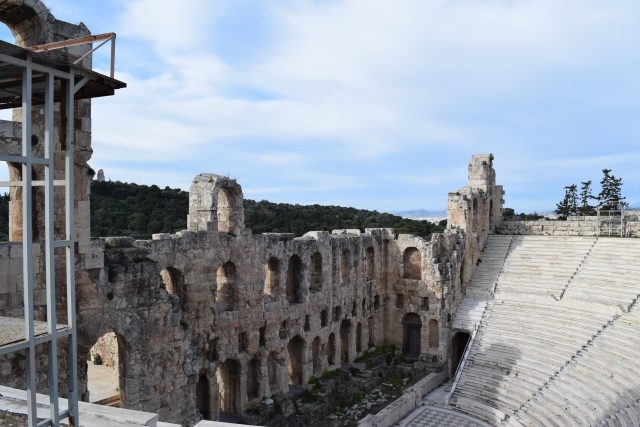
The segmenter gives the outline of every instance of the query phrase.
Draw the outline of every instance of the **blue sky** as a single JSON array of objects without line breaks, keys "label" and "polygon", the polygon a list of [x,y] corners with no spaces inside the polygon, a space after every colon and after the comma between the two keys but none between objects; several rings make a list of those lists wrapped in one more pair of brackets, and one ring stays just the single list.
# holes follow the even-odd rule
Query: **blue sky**
[{"label": "blue sky", "polygon": [[[519,211],[550,210],[562,196],[564,185],[588,179],[598,182],[605,166],[624,179],[624,193],[632,204],[640,206],[640,3],[635,0],[434,0],[397,1],[365,0],[342,1],[154,0],[90,1],[46,0],[57,19],[86,23],[93,33],[117,31],[117,77],[130,85],[113,97],[93,101],[93,168],[103,168],[108,179],[188,188],[192,177],[203,171],[231,175],[241,182],[246,197],[280,202],[334,204],[390,211],[445,208],[447,193],[465,185],[467,161],[472,153],[494,153],[498,180],[506,189],[506,205]],[[105,67],[104,54],[95,60],[96,66]]]}]

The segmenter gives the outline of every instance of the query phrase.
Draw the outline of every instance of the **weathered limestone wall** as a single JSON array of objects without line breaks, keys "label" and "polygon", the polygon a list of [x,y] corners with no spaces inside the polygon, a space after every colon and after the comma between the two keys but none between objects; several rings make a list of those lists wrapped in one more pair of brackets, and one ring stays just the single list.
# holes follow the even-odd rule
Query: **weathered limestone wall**
[{"label": "weathered limestone wall", "polygon": [[[89,208],[90,181],[93,171],[86,165],[91,155],[91,112],[89,100],[76,103],[76,154],[75,199],[77,239],[76,272],[79,336],[77,361],[80,378],[80,394],[87,400],[86,353],[95,345],[117,347],[121,399],[126,408],[158,412],[162,420],[192,423],[203,415],[214,419],[221,412],[241,413],[250,403],[279,391],[287,391],[291,384],[307,384],[310,378],[350,362],[374,345],[395,344],[406,354],[421,357],[440,370],[448,363],[450,342],[449,325],[486,237],[500,220],[503,189],[496,185],[491,155],[474,156],[469,165],[469,185],[449,195],[449,229],[426,240],[412,235],[396,235],[391,229],[313,231],[298,239],[288,233],[254,235],[244,227],[241,187],[232,179],[212,174],[197,175],[190,192],[189,229],[176,234],[158,234],[151,240],[138,241],[128,238],[90,239]],[[19,44],[30,45],[88,35],[87,27],[57,21],[39,1],[0,0],[0,17],[15,33]],[[10,242],[0,244],[0,315],[22,316],[20,192],[12,189]],[[25,370],[20,355],[0,359],[0,384],[22,387]],[[22,112],[14,112],[15,122],[0,123],[0,153],[15,150]],[[35,299],[39,318],[45,318],[44,259],[35,248],[36,290]],[[60,307],[64,307],[64,268],[56,267]],[[38,354],[39,384],[46,384],[46,353]],[[43,129],[40,110],[34,109],[34,134],[41,142]],[[36,195],[35,211],[37,227],[42,228],[41,196]],[[62,376],[66,375],[63,339],[59,356]],[[56,114],[56,140],[60,141],[60,114]],[[13,178],[19,179],[18,168],[8,165]],[[114,337],[107,342],[100,338],[112,332]],[[59,141],[55,155],[63,156]],[[64,310],[59,311],[59,320],[64,323]],[[82,52],[74,49],[66,54],[77,55]],[[63,391],[67,379],[61,378]],[[61,220],[55,229],[62,230]]]},{"label": "weathered limestone wall", "polygon": [[[526,235],[549,235],[572,236],[598,236],[598,221],[596,216],[578,216],[576,217],[571,217],[565,221],[553,220],[519,221],[510,220],[502,222],[496,229],[496,233],[501,234]],[[640,222],[637,214],[630,214],[625,221],[625,232],[627,237],[640,237]],[[602,225],[600,235],[608,235],[606,225]]]}]

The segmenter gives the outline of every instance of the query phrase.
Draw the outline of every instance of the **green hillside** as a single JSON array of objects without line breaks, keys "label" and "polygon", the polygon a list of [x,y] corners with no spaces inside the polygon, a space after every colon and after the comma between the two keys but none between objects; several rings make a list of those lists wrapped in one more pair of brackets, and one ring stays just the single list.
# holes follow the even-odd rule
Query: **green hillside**
[{"label": "green hillside", "polygon": [[[115,236],[130,236],[140,239],[148,239],[153,233],[174,232],[185,229],[188,209],[188,193],[179,189],[163,188],[119,182],[101,182],[93,181],[91,193],[91,211],[92,237]],[[347,228],[358,229],[384,227],[392,227],[399,233],[410,233],[429,238],[431,233],[442,231],[446,225],[446,220],[436,224],[426,221],[412,220],[385,213],[346,207],[313,205],[297,205],[245,199],[244,203],[246,227],[252,229],[253,233],[274,232],[289,232],[299,236],[311,230],[327,230]],[[0,196],[0,240],[7,240],[8,220],[8,196]]]}]

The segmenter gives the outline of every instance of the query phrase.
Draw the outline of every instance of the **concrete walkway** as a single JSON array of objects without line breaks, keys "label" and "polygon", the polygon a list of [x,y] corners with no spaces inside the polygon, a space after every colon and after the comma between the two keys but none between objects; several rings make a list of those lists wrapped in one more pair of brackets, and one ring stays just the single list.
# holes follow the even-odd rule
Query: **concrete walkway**
[{"label": "concrete walkway", "polygon": [[93,403],[115,395],[119,394],[119,382],[117,370],[103,365],[95,365],[91,362],[88,362],[88,386],[90,397],[89,401]]}]

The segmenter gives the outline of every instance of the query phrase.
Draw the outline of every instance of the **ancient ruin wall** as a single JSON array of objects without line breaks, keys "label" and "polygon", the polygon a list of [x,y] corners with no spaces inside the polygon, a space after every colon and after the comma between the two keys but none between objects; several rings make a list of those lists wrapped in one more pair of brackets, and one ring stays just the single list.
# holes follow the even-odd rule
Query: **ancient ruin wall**
[{"label": "ancient ruin wall", "polygon": [[[469,166],[469,186],[449,195],[449,229],[427,240],[386,229],[310,232],[298,238],[286,233],[254,235],[244,228],[241,187],[233,180],[209,173],[194,178],[187,230],[173,235],[162,234],[144,242],[126,238],[90,239],[89,209],[91,109],[89,100],[77,102],[75,198],[77,239],[76,268],[78,310],[80,393],[86,400],[86,354],[106,333],[115,332],[121,397],[125,407],[160,412],[162,420],[188,422],[198,419],[201,413],[215,419],[221,411],[241,413],[250,402],[288,388],[290,383],[306,384],[312,376],[338,367],[342,361],[350,362],[371,345],[393,344],[440,367],[447,365],[449,350],[449,323],[486,236],[500,219],[502,190],[496,186],[491,155],[474,156]],[[87,27],[57,21],[39,1],[0,1],[0,17],[13,31],[19,44],[24,46],[88,35]],[[0,244],[0,315],[22,316],[19,190],[12,190],[10,242]],[[0,383],[21,387],[24,374],[20,358],[0,358]],[[10,153],[17,149],[21,113],[14,113],[15,122],[0,123],[0,151]],[[44,260],[34,245],[35,299],[40,316],[45,316]],[[34,135],[42,141],[42,118],[34,111]],[[56,138],[59,142],[61,118],[56,114]],[[46,369],[40,369],[39,384],[46,384]],[[57,283],[64,288],[63,271],[57,271]],[[47,364],[44,352],[37,357],[41,368]],[[19,178],[18,170],[9,166],[13,178]],[[63,350],[59,356],[61,365],[67,361]],[[75,48],[69,54],[83,53]]]},{"label": "ancient ruin wall", "polygon": [[[513,220],[503,221],[496,229],[496,233],[500,234],[521,235],[574,236],[605,236],[609,235],[609,231],[608,224],[604,222],[599,225],[598,216],[578,216],[569,218],[565,221],[544,219],[532,221],[521,221]],[[640,237],[640,223],[637,212],[625,216],[624,227],[626,237]],[[613,220],[617,223],[612,224],[612,235],[620,236],[619,227],[619,220]]]}]

